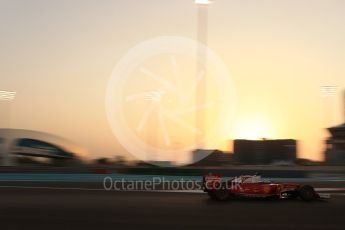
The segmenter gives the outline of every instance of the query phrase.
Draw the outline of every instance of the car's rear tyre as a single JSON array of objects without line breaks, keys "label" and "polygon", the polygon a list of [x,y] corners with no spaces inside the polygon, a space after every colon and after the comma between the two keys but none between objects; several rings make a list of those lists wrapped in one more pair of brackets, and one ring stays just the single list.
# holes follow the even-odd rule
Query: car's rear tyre
[{"label": "car's rear tyre", "polygon": [[209,191],[208,194],[209,195],[211,199],[218,201],[224,201],[229,199],[230,195],[229,191],[225,189],[221,188],[223,189],[217,189]]},{"label": "car's rear tyre", "polygon": [[303,200],[308,202],[312,201],[316,199],[315,192],[313,187],[308,185],[305,185],[299,189],[299,197]]}]

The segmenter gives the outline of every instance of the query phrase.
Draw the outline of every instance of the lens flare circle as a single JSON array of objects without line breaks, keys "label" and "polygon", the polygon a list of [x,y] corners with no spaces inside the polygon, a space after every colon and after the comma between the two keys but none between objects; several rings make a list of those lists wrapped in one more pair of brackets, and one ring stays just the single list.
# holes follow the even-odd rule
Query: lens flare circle
[{"label": "lens flare circle", "polygon": [[[207,65],[207,71],[212,73],[212,79],[215,83],[220,96],[216,102],[219,107],[225,110],[219,114],[217,121],[220,129],[227,127],[221,122],[230,123],[234,120],[236,96],[234,85],[226,66],[220,57],[208,47],[192,39],[178,36],[161,36],[140,43],[132,48],[122,57],[113,70],[108,82],[105,103],[107,118],[113,133],[123,147],[131,154],[141,160],[148,161],[148,153],[152,152],[159,153],[163,158],[164,161],[174,161],[171,157],[164,158],[164,156],[180,156],[192,153],[190,151],[196,148],[195,143],[178,150],[160,148],[150,145],[144,140],[136,135],[136,131],[127,122],[124,110],[124,104],[126,101],[124,95],[126,84],[131,77],[133,70],[137,69],[147,60],[158,55],[166,54],[178,56],[181,55],[189,57],[197,61],[196,52],[207,55],[207,63],[201,63]],[[153,98],[155,101],[159,101],[164,90],[150,93],[149,99]],[[202,159],[213,151],[205,151],[199,159],[193,159],[192,164]],[[205,136],[210,139],[215,137],[215,133],[206,133]],[[224,141],[218,134],[215,142]]]}]

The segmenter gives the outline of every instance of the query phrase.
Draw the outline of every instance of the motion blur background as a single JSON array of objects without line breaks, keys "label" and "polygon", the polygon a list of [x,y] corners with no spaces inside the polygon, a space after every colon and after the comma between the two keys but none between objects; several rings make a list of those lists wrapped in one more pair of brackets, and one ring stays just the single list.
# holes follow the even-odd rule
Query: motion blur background
[{"label": "motion blur background", "polygon": [[[0,0],[0,61],[1,90],[17,91],[16,99],[8,105],[1,102],[1,117],[10,117],[1,120],[1,127],[41,131],[60,136],[77,143],[88,151],[90,158],[119,155],[134,159],[121,146],[111,132],[105,113],[105,92],[112,69],[124,54],[137,43],[161,35],[176,35],[197,39],[197,7],[192,1],[178,0],[166,0],[86,1]],[[233,1],[218,0],[208,6],[208,46],[220,56],[230,70],[237,92],[237,115],[234,119],[235,126],[228,133],[223,145],[214,147],[231,151],[230,139],[287,138],[301,140],[298,149],[298,157],[316,160],[323,160],[325,146],[324,141],[328,135],[324,128],[343,123],[342,100],[341,92],[345,87],[343,62],[345,58],[345,29],[343,25],[345,0],[296,0],[286,1],[264,0],[260,1],[250,0]],[[329,85],[338,87],[333,97],[323,97],[320,87]]]}]

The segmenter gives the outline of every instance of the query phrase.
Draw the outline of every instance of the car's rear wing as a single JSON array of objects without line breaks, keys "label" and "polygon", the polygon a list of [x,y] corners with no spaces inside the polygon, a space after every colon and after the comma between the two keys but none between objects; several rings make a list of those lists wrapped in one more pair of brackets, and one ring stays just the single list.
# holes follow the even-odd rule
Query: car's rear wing
[{"label": "car's rear wing", "polygon": [[216,189],[220,187],[222,183],[222,179],[223,175],[219,173],[208,173],[208,174],[203,176],[203,189],[204,191],[208,191],[214,189]]}]

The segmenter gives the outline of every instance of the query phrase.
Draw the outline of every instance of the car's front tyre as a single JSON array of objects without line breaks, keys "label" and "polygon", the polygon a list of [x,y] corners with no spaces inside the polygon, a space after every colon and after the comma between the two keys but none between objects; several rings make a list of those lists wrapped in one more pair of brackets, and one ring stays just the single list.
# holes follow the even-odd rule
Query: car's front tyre
[{"label": "car's front tyre", "polygon": [[309,202],[314,200],[316,199],[315,192],[313,187],[309,185],[305,185],[299,189],[298,193],[300,198],[305,201]]}]

